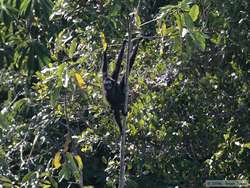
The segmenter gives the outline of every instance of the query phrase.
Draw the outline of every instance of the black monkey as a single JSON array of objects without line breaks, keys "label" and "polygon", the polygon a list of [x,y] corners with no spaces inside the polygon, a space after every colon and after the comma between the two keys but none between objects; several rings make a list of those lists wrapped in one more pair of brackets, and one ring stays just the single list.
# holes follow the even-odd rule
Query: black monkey
[{"label": "black monkey", "polygon": [[[121,111],[124,116],[128,115],[124,112],[125,96],[125,76],[124,74],[121,80],[122,81],[118,81],[119,74],[126,44],[126,40],[124,40],[120,51],[117,59],[115,68],[111,76],[108,75],[108,68],[107,55],[106,50],[104,51],[103,56],[103,65],[102,69],[103,77],[103,82],[104,94],[109,104],[110,105],[114,115],[114,117],[119,127],[121,134],[122,128]],[[138,50],[140,40],[139,39],[134,42],[136,43],[133,48],[131,54],[129,58],[129,63],[130,65],[129,70],[129,74],[131,70]]]}]

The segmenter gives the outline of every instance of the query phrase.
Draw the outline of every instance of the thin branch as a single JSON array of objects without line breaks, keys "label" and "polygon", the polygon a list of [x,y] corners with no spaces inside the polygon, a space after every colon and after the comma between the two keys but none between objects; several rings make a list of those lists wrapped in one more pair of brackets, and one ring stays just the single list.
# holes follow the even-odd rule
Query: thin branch
[{"label": "thin branch", "polygon": [[161,36],[154,35],[156,36],[143,36],[139,37],[141,38],[149,40],[152,40],[164,38]]},{"label": "thin branch", "polygon": [[64,103],[63,108],[64,106],[64,115],[66,120],[66,124],[68,128],[67,128],[69,131],[69,125],[68,127],[69,123],[69,117],[67,111],[67,91],[65,91],[64,99]]},{"label": "thin branch", "polygon": [[36,134],[32,144],[32,147],[28,157],[27,163],[29,163],[30,159],[36,144],[38,139],[40,135],[40,133]]},{"label": "thin branch", "polygon": [[138,2],[137,9],[137,13],[139,11],[141,4],[141,0],[139,0]]},{"label": "thin branch", "polygon": [[160,17],[157,17],[153,19],[148,21],[141,24],[140,27],[144,26],[150,23],[157,21],[159,18]]},{"label": "thin branch", "polygon": [[[124,188],[125,184],[125,150],[126,132],[127,123],[126,120],[127,120],[126,115],[123,119],[121,136],[120,145],[120,165],[119,184],[119,188]],[[128,31],[128,44],[127,57],[127,61],[125,78],[124,82],[125,88],[125,101],[124,110],[127,114],[128,108],[128,93],[129,89],[128,82],[129,71],[130,63],[129,58],[130,60],[131,42],[132,42],[131,38],[132,34],[131,27],[131,19],[129,16]]]}]

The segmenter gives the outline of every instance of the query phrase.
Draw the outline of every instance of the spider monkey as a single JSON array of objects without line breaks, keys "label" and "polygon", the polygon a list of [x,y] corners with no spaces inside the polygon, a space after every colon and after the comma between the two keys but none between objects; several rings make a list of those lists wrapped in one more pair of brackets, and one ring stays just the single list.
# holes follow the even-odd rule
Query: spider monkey
[{"label": "spider monkey", "polygon": [[[115,68],[111,76],[108,75],[108,70],[107,55],[106,50],[104,51],[103,56],[103,65],[102,69],[103,77],[103,83],[104,93],[105,97],[112,109],[114,116],[116,122],[119,127],[120,133],[122,132],[122,128],[121,111],[124,116],[128,115],[126,114],[128,113],[124,111],[125,99],[125,74],[119,82],[118,80],[119,74],[126,44],[126,40],[124,40],[117,59]],[[131,70],[135,60],[136,55],[138,50],[140,39],[136,40],[135,45],[133,45],[132,52],[129,58],[129,74]]]}]

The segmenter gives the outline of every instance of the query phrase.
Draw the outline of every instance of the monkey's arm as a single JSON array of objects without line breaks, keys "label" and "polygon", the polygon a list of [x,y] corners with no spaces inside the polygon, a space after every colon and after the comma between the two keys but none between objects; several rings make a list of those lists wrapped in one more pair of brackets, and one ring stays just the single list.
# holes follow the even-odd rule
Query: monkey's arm
[{"label": "monkey's arm", "polygon": [[118,56],[116,62],[115,70],[113,71],[112,78],[116,81],[117,81],[119,74],[121,66],[121,63],[123,58],[126,42],[126,40],[124,40]]},{"label": "monkey's arm", "polygon": [[[136,56],[139,46],[140,40],[139,38],[136,42],[135,47],[133,49],[131,54],[129,58],[129,66],[130,64],[129,68],[129,72],[130,74],[133,65],[135,61]],[[125,76],[126,75],[124,75],[121,81],[121,87],[124,88]]]},{"label": "monkey's arm", "polygon": [[129,69],[129,74],[135,61],[136,56],[138,51],[139,45],[141,39],[138,39],[136,42],[135,47],[134,47],[129,59],[130,66]]},{"label": "monkey's arm", "polygon": [[108,76],[108,69],[107,58],[106,49],[103,53],[102,62],[102,66],[103,80]]}]

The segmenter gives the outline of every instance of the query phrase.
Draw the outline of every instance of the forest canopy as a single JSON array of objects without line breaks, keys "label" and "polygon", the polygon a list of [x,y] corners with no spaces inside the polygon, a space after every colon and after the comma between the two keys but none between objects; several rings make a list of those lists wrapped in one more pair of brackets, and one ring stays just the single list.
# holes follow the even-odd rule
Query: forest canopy
[{"label": "forest canopy", "polygon": [[[107,59],[111,71],[115,69],[115,60],[124,40],[129,41],[129,35],[133,40],[142,39],[128,81],[128,108],[125,153],[126,187],[130,188],[173,187],[204,187],[205,180],[249,180],[250,174],[250,13],[250,0],[244,0],[120,0],[0,0],[0,187],[44,187],[85,187],[106,188],[117,187],[119,179],[120,158],[119,141],[120,131],[114,120],[111,109],[104,97],[102,82],[102,66],[103,52],[107,49]],[[122,67],[125,74],[127,46]]]}]

